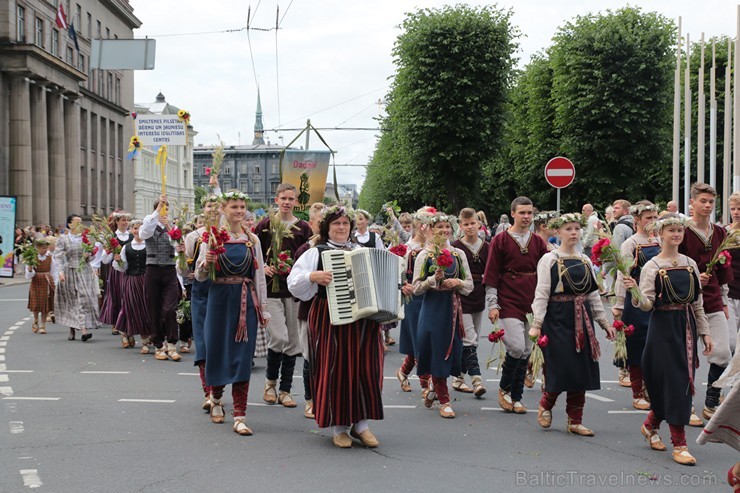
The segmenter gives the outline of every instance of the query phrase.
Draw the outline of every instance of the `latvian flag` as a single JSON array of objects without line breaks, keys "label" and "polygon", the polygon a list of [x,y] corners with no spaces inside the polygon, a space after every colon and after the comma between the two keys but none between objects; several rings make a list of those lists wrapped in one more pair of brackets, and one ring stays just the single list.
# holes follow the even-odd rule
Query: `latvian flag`
[{"label": "latvian flag", "polygon": [[67,18],[65,13],[63,7],[61,0],[59,2],[56,18],[56,24],[59,29],[68,29]]}]

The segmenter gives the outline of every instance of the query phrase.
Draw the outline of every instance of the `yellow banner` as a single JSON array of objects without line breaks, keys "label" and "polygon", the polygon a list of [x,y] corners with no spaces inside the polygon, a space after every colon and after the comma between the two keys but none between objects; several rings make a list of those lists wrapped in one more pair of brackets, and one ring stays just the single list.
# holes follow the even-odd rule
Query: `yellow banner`
[{"label": "yellow banner", "polygon": [[327,151],[314,151],[286,150],[282,164],[282,182],[295,185],[298,190],[296,209],[302,211],[307,210],[311,204],[323,201],[331,153]]}]

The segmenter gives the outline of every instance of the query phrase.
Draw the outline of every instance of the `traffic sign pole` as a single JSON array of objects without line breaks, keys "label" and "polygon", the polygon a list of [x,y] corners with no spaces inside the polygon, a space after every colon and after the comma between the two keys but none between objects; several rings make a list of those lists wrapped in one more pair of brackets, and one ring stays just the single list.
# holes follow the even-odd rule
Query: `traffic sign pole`
[{"label": "traffic sign pole", "polygon": [[561,193],[561,189],[559,188],[557,188],[556,197],[556,210],[559,215],[560,213],[560,209]]}]

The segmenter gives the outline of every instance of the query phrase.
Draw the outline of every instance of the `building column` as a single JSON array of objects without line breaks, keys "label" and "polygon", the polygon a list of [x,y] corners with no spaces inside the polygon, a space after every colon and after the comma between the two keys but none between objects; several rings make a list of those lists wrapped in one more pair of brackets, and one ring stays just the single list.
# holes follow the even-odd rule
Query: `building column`
[{"label": "building column", "polygon": [[9,88],[7,76],[0,72],[0,194],[5,195],[9,195],[9,98],[8,94]]},{"label": "building column", "polygon": [[29,85],[25,77],[13,77],[10,82],[10,110],[9,125],[10,129],[9,144],[9,183],[10,195],[17,196],[17,223],[22,227],[32,224],[32,185],[31,162],[32,158],[31,143],[30,100]]},{"label": "building column", "polygon": [[68,213],[67,206],[67,190],[65,157],[64,102],[60,93],[50,93],[47,97],[47,114],[49,151],[48,149],[49,165],[50,220],[52,226],[65,225],[66,217]]},{"label": "building column", "polygon": [[47,119],[46,88],[40,85],[36,85],[30,88],[31,102],[32,163],[33,203],[33,224],[50,224],[49,205],[49,160],[47,142]]},{"label": "building column", "polygon": [[67,98],[64,102],[65,151],[66,166],[67,210],[67,214],[76,213],[81,209],[81,189],[80,154],[80,107],[75,100]]}]

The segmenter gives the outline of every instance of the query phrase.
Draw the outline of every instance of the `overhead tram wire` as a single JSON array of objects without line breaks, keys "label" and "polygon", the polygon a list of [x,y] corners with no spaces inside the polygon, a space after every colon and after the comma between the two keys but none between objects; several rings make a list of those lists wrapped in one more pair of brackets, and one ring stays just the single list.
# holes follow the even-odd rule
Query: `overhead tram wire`
[{"label": "overhead tram wire", "polygon": [[[376,92],[387,88],[387,86],[383,86],[341,102],[319,110],[313,112],[307,115],[290,121],[285,124],[286,125],[309,118],[313,117],[315,115],[342,105],[356,100],[367,96]],[[295,131],[295,129],[287,129],[280,128],[276,129],[271,130],[273,131]],[[296,130],[303,130],[303,128],[299,128],[301,129]]]},{"label": "overhead tram wire", "polygon": [[[251,63],[253,71],[253,74],[255,82],[255,86],[258,91],[259,85],[256,73],[256,68],[255,66],[250,34],[251,8],[251,3],[248,9],[247,29],[246,30]],[[255,9],[255,13],[261,2],[262,1],[258,2],[257,8]]]},{"label": "overhead tram wire", "polygon": [[276,79],[276,95],[277,103],[278,123],[281,127],[281,117],[280,94],[279,67],[278,46],[278,29],[281,21],[279,17],[279,2],[276,8],[275,48],[275,57]]}]

